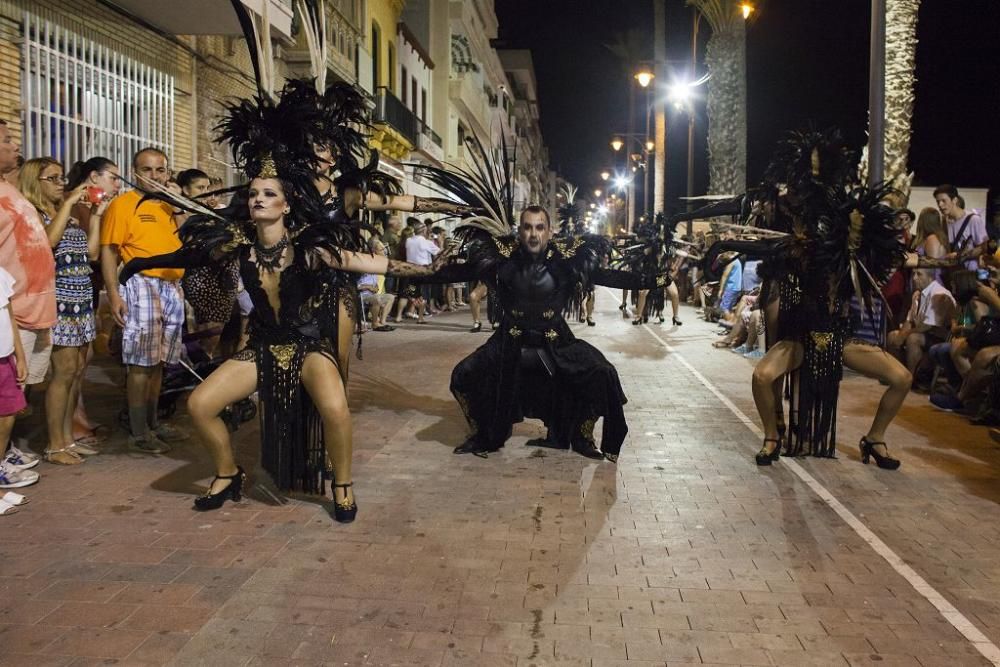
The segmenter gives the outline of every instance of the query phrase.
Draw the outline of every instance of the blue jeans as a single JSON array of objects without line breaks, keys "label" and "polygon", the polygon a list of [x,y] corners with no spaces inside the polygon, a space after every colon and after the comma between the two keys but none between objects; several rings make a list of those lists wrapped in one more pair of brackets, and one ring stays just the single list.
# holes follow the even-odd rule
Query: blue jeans
[{"label": "blue jeans", "polygon": [[962,378],[954,364],[950,356],[952,346],[950,342],[945,342],[936,344],[930,347],[928,354],[935,364],[942,369],[952,386],[957,387],[962,384]]}]

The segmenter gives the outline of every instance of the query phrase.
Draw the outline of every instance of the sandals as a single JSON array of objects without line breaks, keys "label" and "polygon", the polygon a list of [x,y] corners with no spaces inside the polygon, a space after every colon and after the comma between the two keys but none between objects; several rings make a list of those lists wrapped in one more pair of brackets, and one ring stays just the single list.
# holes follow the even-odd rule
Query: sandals
[{"label": "sandals", "polygon": [[[73,445],[60,449],[47,449],[43,451],[44,458],[46,462],[58,465],[65,465],[69,466],[81,464],[85,461],[82,456],[73,449]],[[69,460],[61,459],[57,459],[56,455],[64,454]]]}]

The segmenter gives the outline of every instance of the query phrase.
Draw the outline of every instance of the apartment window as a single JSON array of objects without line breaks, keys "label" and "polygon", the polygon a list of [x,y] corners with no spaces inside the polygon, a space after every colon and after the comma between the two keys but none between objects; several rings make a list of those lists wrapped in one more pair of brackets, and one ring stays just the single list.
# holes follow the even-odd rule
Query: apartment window
[{"label": "apartment window", "polygon": [[426,89],[421,88],[421,110],[420,117],[422,121],[426,122],[427,116],[427,96]]},{"label": "apartment window", "polygon": [[411,77],[411,109],[415,115],[417,111],[417,107],[418,95],[417,97],[418,86],[417,81],[415,77]]},{"label": "apartment window", "polygon": [[381,31],[377,23],[373,21],[371,33],[372,49],[372,54],[373,87],[377,88],[383,84],[380,74],[380,65]]},{"label": "apartment window", "polygon": [[[388,82],[387,84],[391,92],[396,92],[396,87],[395,83],[396,79],[396,57],[395,46],[391,43],[388,44]],[[405,85],[405,80],[404,78],[401,85]]]},{"label": "apartment window", "polygon": [[172,76],[115,52],[30,14],[25,14],[21,46],[22,60],[21,103],[25,116],[23,146],[27,156],[50,155],[66,166],[99,154],[123,166],[130,164],[133,154],[142,147],[156,147],[172,158],[174,143],[174,81]]},{"label": "apartment window", "polygon": [[401,93],[401,100],[405,106],[407,103],[407,86],[404,84],[407,80],[407,70],[405,66],[402,66],[401,71],[401,82],[403,82],[400,93]]}]

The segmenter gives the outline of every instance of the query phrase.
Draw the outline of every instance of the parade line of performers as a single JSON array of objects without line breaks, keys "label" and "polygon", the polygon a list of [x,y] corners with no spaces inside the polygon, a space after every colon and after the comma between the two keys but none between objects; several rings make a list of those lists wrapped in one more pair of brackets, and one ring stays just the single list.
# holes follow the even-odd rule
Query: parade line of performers
[{"label": "parade line of performers", "polygon": [[[450,388],[465,415],[472,435],[454,451],[485,457],[503,447],[514,425],[527,417],[543,420],[548,434],[528,445],[570,449],[589,458],[616,461],[627,432],[624,394],[616,370],[596,348],[574,337],[565,318],[582,316],[591,325],[595,284],[637,293],[637,324],[672,300],[677,325],[676,292],[667,273],[674,222],[659,216],[617,249],[603,237],[583,233],[570,195],[556,222],[538,205],[514,212],[511,166],[505,158],[498,164],[476,139],[468,140],[469,170],[415,166],[444,196],[438,200],[405,195],[394,180],[377,170],[377,155],[366,145],[364,100],[351,86],[294,80],[279,91],[232,104],[218,130],[247,179],[227,209],[213,210],[167,191],[148,193],[192,214],[180,231],[182,249],[170,254],[130,260],[119,277],[123,285],[142,270],[171,267],[197,270],[201,286],[193,308],[228,308],[241,281],[253,303],[248,345],[196,387],[188,402],[191,417],[216,466],[216,476],[206,493],[194,501],[197,510],[212,510],[241,497],[246,476],[235,461],[227,427],[220,416],[226,407],[259,391],[262,465],[281,490],[321,494],[332,476],[335,520],[351,522],[358,511],[352,488],[352,433],[346,393],[349,354],[359,322],[355,274],[391,274],[419,282],[478,282],[493,292],[497,326],[489,340],[455,367]],[[780,146],[761,187],[729,204],[752,214],[752,223],[773,233],[764,241],[723,241],[710,249],[705,261],[733,249],[762,259],[769,349],[753,375],[753,392],[766,435],[756,463],[768,466],[782,454],[834,456],[838,386],[845,365],[888,384],[869,431],[859,440],[863,463],[873,458],[881,468],[898,469],[884,442],[884,432],[898,410],[911,380],[904,366],[879,348],[853,339],[848,304],[854,298],[867,310],[892,272],[908,261],[889,203],[894,193],[882,187],[866,188],[852,181],[854,160],[835,132],[795,134]],[[364,210],[439,212],[457,217],[460,242],[426,267],[364,252]],[[600,446],[593,437],[596,422],[603,421]]]}]

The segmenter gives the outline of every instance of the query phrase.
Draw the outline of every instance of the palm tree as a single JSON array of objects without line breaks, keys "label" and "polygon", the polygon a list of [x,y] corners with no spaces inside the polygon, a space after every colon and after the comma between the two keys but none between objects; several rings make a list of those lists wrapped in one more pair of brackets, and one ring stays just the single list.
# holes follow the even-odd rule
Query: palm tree
[{"label": "palm tree", "polygon": [[[886,0],[885,93],[885,180],[900,192],[904,203],[908,199],[912,174],[908,172],[908,155],[911,137],[911,124],[915,98],[915,62],[917,39],[917,23],[920,0]],[[867,174],[867,149],[865,149],[860,167],[863,181]]]},{"label": "palm tree", "polygon": [[709,75],[707,108],[710,194],[742,193],[746,188],[747,155],[746,72],[745,22],[739,0],[687,0],[689,6],[693,6],[710,25],[712,33],[706,47],[706,63]]}]

